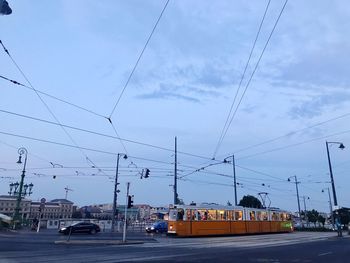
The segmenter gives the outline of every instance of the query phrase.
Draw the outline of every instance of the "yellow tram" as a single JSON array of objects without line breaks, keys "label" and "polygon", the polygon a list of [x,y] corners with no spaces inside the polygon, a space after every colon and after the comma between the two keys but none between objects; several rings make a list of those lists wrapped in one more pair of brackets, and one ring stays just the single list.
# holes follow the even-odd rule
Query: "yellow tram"
[{"label": "yellow tram", "polygon": [[261,209],[249,208],[238,206],[230,206],[210,205],[192,206],[179,205],[169,209],[168,234],[179,236],[199,236],[222,235],[247,234],[290,232],[294,231],[291,219],[291,214],[285,211],[279,209],[271,208]]}]

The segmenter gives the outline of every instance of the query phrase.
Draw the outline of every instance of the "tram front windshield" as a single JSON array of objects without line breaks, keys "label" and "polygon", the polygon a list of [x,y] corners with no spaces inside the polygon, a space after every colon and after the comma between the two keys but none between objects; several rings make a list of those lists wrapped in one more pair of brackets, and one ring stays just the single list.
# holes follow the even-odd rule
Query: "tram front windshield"
[{"label": "tram front windshield", "polygon": [[183,220],[184,210],[182,209],[171,209],[169,212],[169,221],[174,221]]}]

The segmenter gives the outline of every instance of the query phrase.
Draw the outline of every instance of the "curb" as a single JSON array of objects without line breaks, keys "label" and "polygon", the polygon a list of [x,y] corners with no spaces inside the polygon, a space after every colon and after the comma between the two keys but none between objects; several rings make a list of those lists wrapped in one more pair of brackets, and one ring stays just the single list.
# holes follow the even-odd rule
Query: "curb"
[{"label": "curb", "polygon": [[145,243],[142,241],[129,241],[123,242],[120,240],[71,240],[69,241],[65,240],[62,240],[58,241],[54,241],[54,244],[61,245],[126,245],[141,244]]}]

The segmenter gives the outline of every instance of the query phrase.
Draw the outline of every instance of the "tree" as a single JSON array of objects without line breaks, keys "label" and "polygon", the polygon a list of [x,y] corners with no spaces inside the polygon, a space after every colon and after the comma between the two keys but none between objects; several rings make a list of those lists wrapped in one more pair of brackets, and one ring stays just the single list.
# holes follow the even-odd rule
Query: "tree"
[{"label": "tree", "polygon": [[227,206],[232,206],[232,205],[230,201],[227,201]]},{"label": "tree", "polygon": [[[340,209],[339,209],[336,211],[334,211],[334,217],[335,219],[338,215],[340,217],[341,224],[347,225],[350,221],[350,208],[346,208],[344,207]],[[338,214],[337,216],[336,212],[338,212]]]},{"label": "tree", "polygon": [[317,221],[322,224],[323,228],[326,220],[326,218],[321,215],[318,215]]},{"label": "tree", "polygon": [[246,195],[240,200],[239,205],[244,207],[257,208],[262,208],[262,204],[261,204],[260,200],[255,197],[250,195]]},{"label": "tree", "polygon": [[314,223],[316,227],[316,223],[318,219],[319,214],[318,211],[317,211],[313,209],[314,210],[308,211],[307,210],[306,214],[308,221]]}]

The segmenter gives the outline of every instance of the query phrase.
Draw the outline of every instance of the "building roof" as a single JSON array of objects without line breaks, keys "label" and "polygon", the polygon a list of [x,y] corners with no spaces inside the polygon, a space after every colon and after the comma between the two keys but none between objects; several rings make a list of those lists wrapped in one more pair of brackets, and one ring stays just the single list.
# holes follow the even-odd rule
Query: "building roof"
[{"label": "building roof", "polygon": [[73,204],[73,202],[66,199],[54,199],[49,202],[59,203],[62,203]]}]

